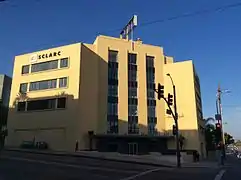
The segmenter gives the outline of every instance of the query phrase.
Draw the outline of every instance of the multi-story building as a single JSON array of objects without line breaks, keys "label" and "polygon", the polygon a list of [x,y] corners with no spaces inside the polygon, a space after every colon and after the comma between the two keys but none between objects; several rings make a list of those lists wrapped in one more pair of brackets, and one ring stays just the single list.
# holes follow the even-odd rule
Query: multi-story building
[{"label": "multi-story building", "polygon": [[[7,123],[8,111],[8,107],[10,95],[12,79],[6,75],[1,74],[0,77],[0,130],[2,133],[3,128],[6,127]],[[4,136],[1,135],[0,138],[0,148],[3,145],[4,141]]]},{"label": "multi-story building", "polygon": [[[183,149],[188,150],[198,150],[201,156],[205,157],[206,153],[205,152],[205,139],[204,122],[202,112],[202,107],[200,86],[199,79],[192,61],[173,62],[173,58],[166,57],[166,63],[164,66],[164,80],[166,96],[168,92],[172,94],[173,90],[172,83],[170,77],[165,74],[170,74],[176,89],[177,106],[179,121],[178,119],[179,124],[179,128],[181,136],[184,137]],[[173,119],[170,115],[166,115],[166,129],[172,132],[172,127],[174,123]],[[169,141],[169,148],[175,148],[175,141]]]},{"label": "multi-story building", "polygon": [[161,47],[144,44],[139,40],[132,42],[124,39],[102,36],[98,36],[93,44],[87,44],[79,43],[50,49],[22,55],[15,57],[12,88],[10,100],[10,105],[11,109],[8,120],[9,136],[7,140],[7,145],[12,146],[18,146],[24,141],[46,141],[51,149],[61,150],[74,151],[75,147],[75,142],[78,141],[80,149],[88,149],[92,147],[102,151],[117,151],[125,153],[144,153],[150,151],[166,151],[168,148],[168,141],[174,138],[171,134],[166,134],[165,106],[164,101],[157,100],[154,90],[158,82],[164,83],[164,73],[165,56]]}]

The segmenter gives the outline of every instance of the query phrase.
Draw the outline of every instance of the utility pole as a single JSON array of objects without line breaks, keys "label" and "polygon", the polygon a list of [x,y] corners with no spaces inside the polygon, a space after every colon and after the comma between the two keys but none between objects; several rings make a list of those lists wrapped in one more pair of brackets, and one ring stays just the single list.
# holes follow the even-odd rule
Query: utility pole
[{"label": "utility pole", "polygon": [[[220,124],[221,133],[221,137],[219,137],[223,146],[223,153],[224,157],[226,157],[225,148],[225,142],[224,131],[223,127],[222,112],[221,97],[221,96],[223,92],[221,89],[220,84],[218,86],[217,93],[216,108],[217,112],[216,117],[216,121],[217,119],[219,126]],[[226,92],[228,92],[227,90]]]}]

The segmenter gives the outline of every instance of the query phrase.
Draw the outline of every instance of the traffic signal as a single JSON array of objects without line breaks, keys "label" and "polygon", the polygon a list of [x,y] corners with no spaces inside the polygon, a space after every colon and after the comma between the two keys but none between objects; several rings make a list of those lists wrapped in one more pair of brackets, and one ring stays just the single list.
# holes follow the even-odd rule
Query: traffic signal
[{"label": "traffic signal", "polygon": [[173,130],[172,128],[173,135],[176,135],[177,131],[176,125],[173,125]]},{"label": "traffic signal", "polygon": [[173,112],[169,109],[166,109],[166,114],[171,115],[172,113]]},{"label": "traffic signal", "polygon": [[168,95],[168,105],[171,106],[173,105],[173,94],[172,96],[169,92]]},{"label": "traffic signal", "polygon": [[216,131],[215,135],[216,143],[219,143],[221,141],[222,137],[221,124],[220,123],[216,123]]},{"label": "traffic signal", "polygon": [[164,86],[159,83],[158,84],[158,92],[157,90],[158,96],[159,101],[161,98],[164,98]]}]

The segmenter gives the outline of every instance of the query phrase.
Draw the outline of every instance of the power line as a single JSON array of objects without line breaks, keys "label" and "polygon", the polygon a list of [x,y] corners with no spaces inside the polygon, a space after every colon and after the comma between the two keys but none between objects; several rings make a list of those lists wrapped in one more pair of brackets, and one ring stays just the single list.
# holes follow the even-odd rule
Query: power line
[{"label": "power line", "polygon": [[[138,27],[142,27],[158,23],[162,23],[163,22],[175,20],[183,18],[191,17],[204,14],[212,13],[220,11],[222,11],[233,8],[241,6],[241,2],[237,2],[239,3],[235,3],[218,7],[210,9],[206,9],[194,12],[188,13],[183,14],[171,17],[165,19],[161,19],[152,21],[148,21],[140,24]],[[104,33],[102,34],[108,33],[120,31],[124,28],[118,28],[118,29],[107,31]]]}]

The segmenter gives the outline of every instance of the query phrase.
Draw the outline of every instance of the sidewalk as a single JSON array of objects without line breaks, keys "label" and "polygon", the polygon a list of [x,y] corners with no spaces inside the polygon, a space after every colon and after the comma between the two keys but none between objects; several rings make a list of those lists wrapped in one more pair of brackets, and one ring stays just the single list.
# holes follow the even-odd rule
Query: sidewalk
[{"label": "sidewalk", "polygon": [[[159,153],[152,153],[148,155],[134,155],[122,154],[114,152],[113,153],[109,152],[86,151],[80,151],[73,153],[69,152],[51,151],[26,149],[14,148],[6,148],[3,150],[8,151],[25,152],[32,153],[49,155],[66,156],[89,158],[95,159],[112,161],[129,163],[138,164],[149,165],[165,167],[169,167],[171,168],[176,167],[176,156],[170,155],[162,155]],[[214,168],[218,168],[217,164],[216,162],[204,161],[193,163],[195,162],[186,162],[181,158],[182,167],[188,167],[186,168],[194,167],[199,168],[197,167]]]}]

